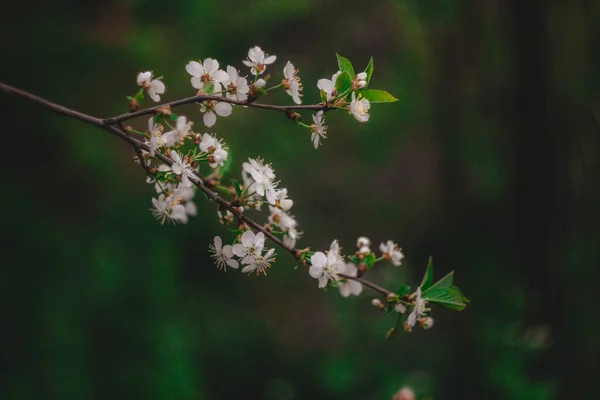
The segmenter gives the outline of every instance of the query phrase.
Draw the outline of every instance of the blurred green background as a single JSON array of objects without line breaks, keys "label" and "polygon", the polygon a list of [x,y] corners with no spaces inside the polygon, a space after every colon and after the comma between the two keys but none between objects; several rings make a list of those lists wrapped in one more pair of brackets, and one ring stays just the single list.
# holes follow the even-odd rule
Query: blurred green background
[{"label": "blurred green background", "polygon": [[[288,58],[298,67],[305,86],[304,103],[317,102],[316,80],[336,73],[335,51],[350,58],[359,70],[375,57],[374,87],[388,89],[401,102],[373,107],[369,123],[361,124],[342,112],[331,114],[329,139],[315,152],[307,133],[276,114],[254,109],[238,109],[211,129],[230,142],[236,171],[247,157],[263,156],[270,162],[295,201],[294,212],[306,237],[298,244],[324,250],[335,237],[349,252],[360,234],[377,243],[392,238],[404,248],[406,264],[374,271],[372,279],[393,288],[404,278],[418,283],[429,255],[434,255],[437,276],[456,269],[457,283],[473,302],[462,314],[435,308],[436,327],[384,340],[385,331],[395,322],[372,309],[367,289],[360,298],[342,299],[336,291],[326,293],[284,253],[266,278],[217,271],[206,252],[213,235],[229,235],[216,219],[214,206],[198,196],[199,214],[188,226],[160,226],[148,212],[152,192],[126,144],[95,128],[50,113],[15,97],[0,96],[4,120],[1,182],[3,216],[0,285],[2,317],[0,398],[7,399],[388,399],[404,384],[413,387],[420,399],[519,399],[594,398],[600,356],[598,300],[600,143],[598,122],[600,73],[600,4],[581,0],[538,2],[486,0],[326,1],[268,0],[254,1],[31,1],[3,5],[0,80],[73,108],[101,117],[126,111],[126,95],[134,94],[136,73],[149,69],[165,79],[167,101],[193,93],[184,66],[188,61],[212,57],[240,68],[250,46],[258,45],[279,58],[271,73],[277,78]],[[202,133],[201,114],[192,106],[183,109]],[[262,101],[291,104],[290,97],[277,93]]]}]

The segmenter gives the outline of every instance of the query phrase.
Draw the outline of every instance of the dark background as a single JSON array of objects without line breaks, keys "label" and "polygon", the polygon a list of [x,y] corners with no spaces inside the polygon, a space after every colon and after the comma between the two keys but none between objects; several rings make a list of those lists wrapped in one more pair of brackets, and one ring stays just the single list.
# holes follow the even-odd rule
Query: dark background
[{"label": "dark background", "polygon": [[[580,1],[315,1],[277,0],[246,1],[32,1],[7,3],[0,26],[0,80],[97,117],[119,114],[127,109],[124,96],[134,94],[136,73],[150,68],[167,83],[166,101],[192,94],[184,64],[211,56],[239,68],[249,48],[257,44],[278,57],[274,77],[289,58],[298,67],[305,86],[304,103],[317,102],[316,80],[336,72],[334,51],[349,57],[360,70],[372,54],[376,60],[372,86],[388,89],[401,101],[372,107],[370,122],[362,125],[343,113],[331,115],[329,139],[315,152],[306,131],[292,125],[280,115],[253,109],[236,109],[231,117],[219,120],[213,130],[231,144],[235,172],[247,157],[266,156],[295,201],[294,212],[306,237],[298,244],[324,250],[335,237],[349,250],[359,235],[369,236],[375,243],[392,238],[403,246],[407,261],[399,269],[381,268],[372,279],[393,288],[402,280],[419,281],[429,254],[434,256],[438,276],[455,269],[458,284],[473,302],[462,314],[435,308],[436,327],[385,340],[384,333],[395,323],[370,307],[371,291],[348,301],[335,292],[321,293],[305,271],[292,269],[295,260],[283,253],[266,278],[217,271],[208,258],[207,247],[214,235],[229,235],[216,219],[214,206],[198,196],[199,214],[188,226],[160,226],[148,211],[153,193],[128,146],[96,128],[52,114],[19,98],[0,95],[2,118],[2,242],[0,281],[2,327],[0,397],[8,399],[79,399],[96,398],[211,399],[234,398],[294,399],[387,399],[403,385],[411,385],[422,399],[518,399],[593,398],[597,390],[600,325],[598,319],[599,191],[600,39],[600,3]],[[199,112],[192,106],[183,109],[202,132]],[[264,100],[289,105],[287,96],[274,93]]]}]

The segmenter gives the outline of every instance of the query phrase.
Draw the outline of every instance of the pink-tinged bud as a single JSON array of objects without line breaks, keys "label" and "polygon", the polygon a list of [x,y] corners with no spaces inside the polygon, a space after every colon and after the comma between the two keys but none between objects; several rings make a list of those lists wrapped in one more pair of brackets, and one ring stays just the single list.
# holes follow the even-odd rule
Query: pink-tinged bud
[{"label": "pink-tinged bud", "polygon": [[362,256],[368,255],[371,251],[371,250],[368,246],[364,246],[360,248],[359,249],[357,253],[360,255],[364,255]]},{"label": "pink-tinged bud", "polygon": [[366,81],[362,80],[360,81],[358,81],[356,86],[360,89],[364,88],[366,85]]},{"label": "pink-tinged bud", "polygon": [[423,329],[428,329],[432,327],[434,323],[434,319],[430,317],[424,317],[426,318],[422,318],[418,321],[420,325]]},{"label": "pink-tinged bud", "polygon": [[367,78],[367,74],[366,72],[362,72],[356,75],[356,79],[361,80],[366,80]]},{"label": "pink-tinged bud", "polygon": [[416,397],[414,391],[409,387],[403,387],[393,396],[392,400],[416,400]]},{"label": "pink-tinged bud", "polygon": [[132,98],[128,106],[129,111],[132,112],[137,111],[140,107],[140,105],[137,99],[136,98]]},{"label": "pink-tinged bud", "polygon": [[371,304],[375,307],[380,309],[384,309],[386,307],[383,304],[380,299],[374,298],[376,299],[372,299]]}]

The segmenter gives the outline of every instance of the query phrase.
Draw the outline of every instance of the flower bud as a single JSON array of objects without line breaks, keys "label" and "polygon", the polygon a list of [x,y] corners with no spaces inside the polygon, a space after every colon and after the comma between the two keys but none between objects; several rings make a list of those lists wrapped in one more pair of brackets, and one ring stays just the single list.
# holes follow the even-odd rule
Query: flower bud
[{"label": "flower bud", "polygon": [[357,248],[368,247],[371,245],[371,242],[368,237],[362,236],[357,239]]},{"label": "flower bud", "polygon": [[367,255],[372,252],[371,251],[370,247],[366,246],[363,246],[362,248],[361,246],[357,252],[358,255],[362,255],[363,256]]},{"label": "flower bud", "polygon": [[422,318],[418,321],[420,325],[423,329],[428,329],[432,327],[434,323],[434,319],[430,317],[424,317],[426,318]]},{"label": "flower bud", "polygon": [[397,298],[397,295],[394,293],[388,293],[386,296],[386,301],[389,302],[395,302]]},{"label": "flower bud", "polygon": [[259,79],[253,84],[255,88],[259,89],[263,88],[266,84],[266,81],[263,79]]},{"label": "flower bud", "polygon": [[140,107],[140,105],[137,99],[136,98],[132,98],[128,106],[129,111],[132,112],[137,111]]},{"label": "flower bud", "polygon": [[357,82],[356,86],[360,89],[364,88],[366,85],[366,81],[362,80]]},{"label": "flower bud", "polygon": [[367,74],[366,72],[362,72],[356,75],[356,79],[361,80],[366,80],[367,78]]},{"label": "flower bud", "polygon": [[391,330],[390,328],[386,334],[386,339],[390,339],[395,333],[396,332],[395,328],[391,328]]},{"label": "flower bud", "polygon": [[372,299],[371,304],[375,307],[380,309],[384,309],[385,307],[383,303],[382,303],[380,299],[376,298],[374,299]]},{"label": "flower bud", "polygon": [[407,309],[405,305],[401,303],[397,303],[394,308],[396,312],[398,312],[402,314],[406,312],[406,308]]}]

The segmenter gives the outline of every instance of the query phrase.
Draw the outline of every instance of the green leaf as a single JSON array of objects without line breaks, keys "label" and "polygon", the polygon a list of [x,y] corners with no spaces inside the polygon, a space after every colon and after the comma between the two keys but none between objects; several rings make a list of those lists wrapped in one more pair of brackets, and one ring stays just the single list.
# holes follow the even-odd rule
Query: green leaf
[{"label": "green leaf", "polygon": [[174,113],[172,113],[169,117],[170,120],[172,121],[176,121],[178,117],[178,115]]},{"label": "green leaf", "polygon": [[346,58],[337,54],[336,55],[338,63],[339,69],[342,73],[347,72],[350,77],[351,81],[355,76],[355,72],[352,63]]},{"label": "green leaf", "polygon": [[421,284],[420,286],[423,292],[424,291],[426,290],[432,285],[433,281],[433,261],[431,255],[428,262],[426,271]]},{"label": "green leaf", "polygon": [[232,179],[231,181],[235,189],[237,196],[241,198],[242,196],[242,191],[239,182],[236,180]]},{"label": "green leaf", "polygon": [[351,262],[355,264],[356,265],[360,264],[360,261],[356,255],[353,255],[349,257]]},{"label": "green leaf", "polygon": [[322,90],[320,90],[320,97],[321,101],[326,102],[327,100],[327,94]]},{"label": "green leaf", "polygon": [[212,82],[207,82],[209,83],[205,83],[202,89],[206,94],[213,94],[214,92],[214,83]]},{"label": "green leaf", "polygon": [[386,103],[400,101],[385,90],[368,89],[362,92],[362,97],[368,100],[372,103]]},{"label": "green leaf", "polygon": [[462,299],[461,295],[453,288],[430,288],[427,292],[427,294],[424,293],[422,297],[426,299],[430,302],[440,305],[444,307],[460,311],[464,309],[466,305]]},{"label": "green leaf", "polygon": [[369,269],[373,268],[374,264],[376,258],[374,253],[369,253],[363,260],[363,261],[367,266],[368,270]]},{"label": "green leaf", "polygon": [[454,271],[452,271],[437,282],[431,286],[426,290],[422,292],[424,298],[426,293],[432,290],[441,289],[447,289],[451,287],[453,282],[453,277]]},{"label": "green leaf", "polygon": [[409,294],[410,292],[410,286],[406,285],[408,284],[403,284],[397,288],[396,293],[398,296],[403,297]]},{"label": "green leaf", "polygon": [[346,91],[346,90],[350,88],[352,79],[348,73],[346,72],[342,72],[338,77],[336,80],[335,87],[338,93],[342,93]]},{"label": "green leaf", "polygon": [[142,91],[141,91],[136,94],[135,98],[140,102],[144,100],[144,95]]},{"label": "green leaf", "polygon": [[462,292],[459,288],[453,285],[450,288],[450,289],[455,291],[461,298],[463,302],[468,303],[470,303],[470,301]]},{"label": "green leaf", "polygon": [[126,96],[126,99],[130,101],[133,100],[133,97],[129,96]]},{"label": "green leaf", "polygon": [[367,75],[366,81],[368,87],[369,84],[373,73],[374,68],[374,64],[373,57],[371,57],[369,62],[365,70],[365,71]]}]

